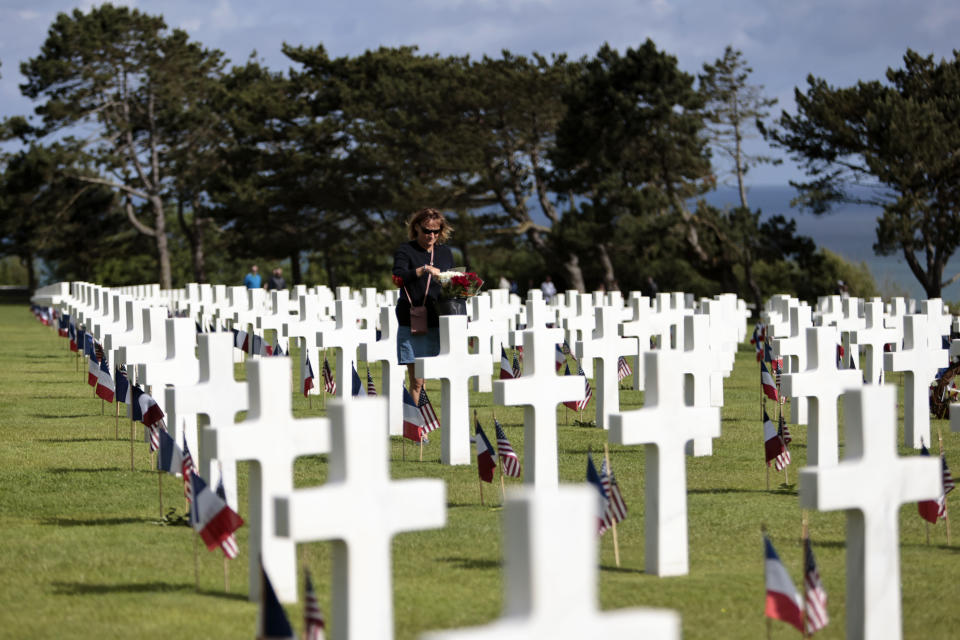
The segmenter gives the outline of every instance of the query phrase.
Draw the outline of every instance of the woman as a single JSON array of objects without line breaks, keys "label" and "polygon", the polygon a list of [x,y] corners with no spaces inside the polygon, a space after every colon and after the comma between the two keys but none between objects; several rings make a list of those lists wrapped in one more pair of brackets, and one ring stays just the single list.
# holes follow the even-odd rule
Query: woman
[{"label": "woman", "polygon": [[[439,209],[425,208],[413,213],[406,222],[409,240],[395,251],[393,270],[393,281],[402,290],[395,310],[399,325],[397,340],[398,362],[408,366],[409,390],[414,402],[418,403],[424,380],[415,376],[415,358],[420,357],[431,357],[439,354],[439,319],[434,305],[441,293],[441,286],[437,278],[440,273],[453,268],[453,257],[449,248],[444,245],[453,230]],[[426,306],[428,331],[425,335],[411,335],[410,314],[411,302],[413,306]]]}]

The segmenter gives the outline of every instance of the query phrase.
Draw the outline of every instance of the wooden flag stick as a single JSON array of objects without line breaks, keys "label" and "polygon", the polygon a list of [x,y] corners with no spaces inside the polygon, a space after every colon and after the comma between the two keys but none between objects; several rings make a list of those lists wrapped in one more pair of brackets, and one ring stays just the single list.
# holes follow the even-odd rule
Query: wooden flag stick
[{"label": "wooden flag stick", "polygon": [[223,558],[223,567],[224,585],[224,589],[225,593],[229,593],[229,560],[225,555]]},{"label": "wooden flag stick", "polygon": [[101,399],[101,414],[102,416],[105,415],[105,401],[102,397]]},{"label": "wooden flag stick", "polygon": [[[801,565],[805,574],[806,568],[806,559],[805,554],[806,542],[809,536],[808,529],[808,515],[806,510],[802,510],[801,546],[802,559]],[[801,627],[803,638],[809,638],[806,630],[807,624],[806,590],[804,587],[801,591],[801,605],[802,623]]]},{"label": "wooden flag stick", "polygon": [[312,394],[308,393],[310,392],[308,390],[307,397],[308,397],[309,409],[313,410],[312,409]]},{"label": "wooden flag stick", "polygon": [[[485,506],[484,503],[482,487],[482,481],[479,474],[479,459],[478,461],[478,483],[480,494],[481,506]],[[474,420],[474,424],[477,425],[477,412],[474,408],[473,414]],[[475,436],[476,439],[476,433]]]},{"label": "wooden flag stick", "polygon": [[[944,491],[943,501],[944,499],[944,517],[946,529],[946,540],[948,547],[950,544],[951,537],[950,530],[949,513],[947,503],[947,493]],[[938,432],[939,447],[941,458],[944,456],[944,451],[942,433],[939,424],[937,428]],[[944,464],[941,461],[941,466]]]},{"label": "wooden flag stick", "polygon": [[[615,562],[617,567],[620,568],[620,558],[617,531],[617,522],[615,518],[612,518],[612,531],[614,546]],[[606,470],[608,474],[611,474],[611,466],[609,456],[609,450],[608,443],[604,442],[604,454],[606,465]],[[611,490],[613,485],[611,484]]]},{"label": "wooden flag stick", "polygon": [[120,401],[115,399],[115,439],[119,441],[119,405]]},{"label": "wooden flag stick", "polygon": [[162,474],[165,473],[161,470],[158,470],[158,489],[159,507],[160,519],[163,520],[163,513],[162,490]]},{"label": "wooden flag stick", "polygon": [[131,418],[130,427],[130,451],[131,467],[131,471],[133,471],[135,467],[134,466],[134,422]]},{"label": "wooden flag stick", "polygon": [[199,555],[198,549],[199,541],[199,534],[194,530],[194,563],[195,585],[195,591],[199,592],[199,563],[198,559]]},{"label": "wooden flag stick", "polygon": [[422,462],[423,460],[423,448],[424,436],[422,432],[421,432],[420,436],[419,445],[419,461]]}]

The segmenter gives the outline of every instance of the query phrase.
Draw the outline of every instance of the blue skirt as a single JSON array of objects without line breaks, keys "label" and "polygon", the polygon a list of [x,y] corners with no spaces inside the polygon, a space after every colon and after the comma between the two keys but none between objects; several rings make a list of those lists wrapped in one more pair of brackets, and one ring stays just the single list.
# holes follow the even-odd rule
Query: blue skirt
[{"label": "blue skirt", "polygon": [[409,326],[398,325],[397,346],[398,363],[403,364],[413,364],[418,357],[432,357],[438,355],[440,350],[439,327],[430,327],[426,335],[411,335]]}]

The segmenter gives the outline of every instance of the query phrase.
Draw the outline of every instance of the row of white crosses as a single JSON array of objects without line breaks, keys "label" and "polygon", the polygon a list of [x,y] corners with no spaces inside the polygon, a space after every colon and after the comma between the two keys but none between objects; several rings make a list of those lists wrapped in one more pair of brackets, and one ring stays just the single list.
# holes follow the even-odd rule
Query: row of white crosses
[{"label": "row of white crosses", "polygon": [[[251,520],[261,520],[257,543],[270,561],[269,572],[284,575],[279,558],[292,555],[271,552],[264,530],[272,520],[262,502],[272,496],[277,500],[276,534],[301,541],[334,538],[344,540],[335,548],[334,617],[344,625],[335,627],[335,637],[391,637],[393,616],[390,610],[389,540],[397,531],[442,525],[442,516],[422,505],[412,517],[401,517],[386,504],[403,512],[404,496],[388,491],[388,473],[359,474],[348,470],[386,464],[384,429],[369,411],[384,412],[382,399],[332,406],[334,422],[331,482],[345,485],[293,491],[275,490],[292,472],[292,459],[322,445],[323,424],[302,432],[314,446],[292,447],[275,456],[254,445],[252,454],[243,453],[245,440],[261,444],[267,424],[283,423],[289,429],[296,428],[290,418],[289,360],[281,359],[249,363],[251,416],[260,428],[245,433],[233,426],[222,432],[240,454],[282,473],[264,472],[257,492],[251,480]],[[800,502],[815,509],[849,509],[848,544],[852,561],[848,563],[848,633],[854,637],[871,637],[881,628],[887,633],[900,628],[896,518],[899,503],[939,496],[939,468],[936,460],[896,460],[891,409],[894,392],[889,386],[847,393],[848,445],[845,461],[831,465],[822,463],[801,473]],[[662,576],[687,572],[685,475],[683,447],[693,438],[719,436],[718,409],[692,407],[684,396],[682,360],[668,350],[645,354],[647,401],[644,408],[612,417],[611,439],[622,444],[647,444],[647,570]],[[472,638],[484,633],[529,633],[534,629],[566,629],[562,622],[552,627],[547,620],[554,614],[541,596],[552,588],[543,571],[543,558],[531,558],[530,548],[541,546],[546,527],[529,523],[516,535],[508,533],[508,568],[526,561],[529,570],[511,572],[508,589],[516,583],[517,606],[508,609],[505,620],[484,631],[466,632]],[[530,370],[529,382],[536,382],[537,370],[553,372],[552,354],[556,338],[549,330],[531,329],[522,334]],[[531,482],[533,494],[508,509],[549,514],[563,500],[544,483]],[[357,508],[353,499],[344,504],[343,494],[360,494],[379,520],[355,525],[328,516],[332,510]],[[814,349],[813,369],[830,362],[835,370],[835,328],[808,329],[808,345],[828,344],[832,350]],[[377,616],[358,614],[358,593],[379,593]],[[923,344],[922,322],[908,316],[904,327],[916,345]],[[676,621],[659,613],[658,632],[675,634]],[[585,609],[566,623],[575,625],[595,615],[587,596]],[[348,548],[372,549],[375,562],[358,561]],[[517,388],[522,379],[497,382],[495,396]],[[366,451],[369,442],[379,442],[370,460],[347,462]],[[685,335],[695,335],[696,319],[687,319]],[[883,488],[866,493],[855,487],[866,485]],[[355,443],[364,436],[359,424],[371,430],[361,445]],[[560,393],[551,404],[555,420],[555,405],[566,399]],[[418,504],[427,490],[412,491]],[[513,544],[527,555],[509,555]],[[285,399],[266,410],[270,398]],[[268,369],[287,366],[286,375]],[[354,410],[361,417],[353,421],[347,417]],[[535,440],[539,430],[535,420],[532,435]],[[913,351],[907,339],[904,352]],[[356,481],[376,488],[355,486]]]},{"label": "row of white crosses", "polygon": [[[940,299],[922,301],[920,313],[895,316],[905,305],[895,300],[892,306],[894,316],[884,317],[881,300],[873,300],[859,306],[856,299],[848,299],[837,305],[848,310],[862,308],[865,315],[856,322],[837,314],[832,325],[812,326],[810,308],[793,300],[788,301],[789,322],[783,322],[781,310],[768,309],[769,329],[773,334],[774,354],[784,358],[788,373],[783,378],[783,395],[810,402],[810,418],[806,414],[806,405],[795,401],[793,421],[798,424],[810,423],[809,459],[812,464],[831,464],[837,460],[837,414],[836,399],[843,391],[857,388],[863,384],[874,385],[880,382],[880,365],[887,372],[904,372],[904,411],[905,445],[919,449],[921,441],[930,442],[928,388],[938,370],[948,364],[947,352],[942,346],[941,336],[949,334],[951,317],[945,313]],[[837,324],[858,328],[846,329],[848,337],[843,340],[852,351],[838,369],[836,362],[836,346],[841,342],[841,331]],[[857,345],[864,347],[866,359],[863,373],[843,367],[855,357]],[[894,351],[882,353],[885,344],[894,344]],[[832,316],[822,310],[819,317],[822,322]]]}]

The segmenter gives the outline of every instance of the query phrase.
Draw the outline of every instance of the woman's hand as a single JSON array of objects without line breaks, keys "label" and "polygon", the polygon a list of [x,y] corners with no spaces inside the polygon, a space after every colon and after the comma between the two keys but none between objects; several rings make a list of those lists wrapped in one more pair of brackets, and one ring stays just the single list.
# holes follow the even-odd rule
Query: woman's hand
[{"label": "woman's hand", "polygon": [[438,276],[441,272],[437,267],[430,265],[422,265],[417,271],[419,277],[426,274],[430,274],[433,276]]}]

